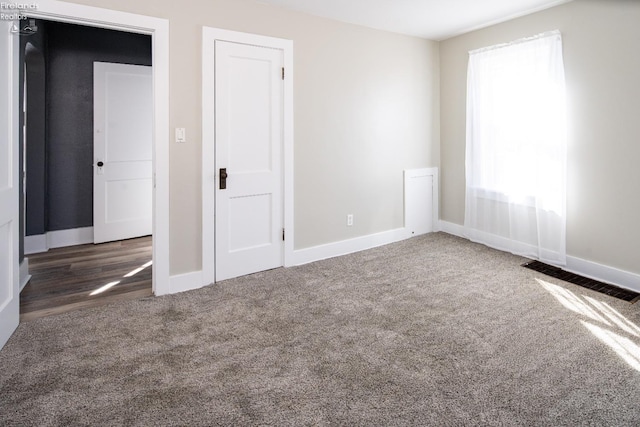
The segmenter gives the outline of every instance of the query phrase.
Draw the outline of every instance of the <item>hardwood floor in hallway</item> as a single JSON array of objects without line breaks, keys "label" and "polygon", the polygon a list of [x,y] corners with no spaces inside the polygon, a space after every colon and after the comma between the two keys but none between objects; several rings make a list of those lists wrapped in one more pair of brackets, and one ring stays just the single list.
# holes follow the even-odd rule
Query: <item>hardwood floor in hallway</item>
[{"label": "hardwood floor in hallway", "polygon": [[29,261],[29,271],[32,277],[20,294],[20,320],[24,322],[38,318],[84,308],[103,305],[118,301],[135,299],[152,295],[152,236],[95,245],[91,244],[52,249],[45,253],[28,255]]}]

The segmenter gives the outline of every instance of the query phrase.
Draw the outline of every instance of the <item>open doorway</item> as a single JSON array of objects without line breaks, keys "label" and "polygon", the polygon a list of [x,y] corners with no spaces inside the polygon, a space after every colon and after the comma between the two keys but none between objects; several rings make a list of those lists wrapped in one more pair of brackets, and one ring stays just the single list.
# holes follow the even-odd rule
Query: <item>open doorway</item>
[{"label": "open doorway", "polygon": [[[110,190],[112,203],[124,206],[120,209],[131,216],[147,208],[138,206],[141,198],[148,198],[148,219],[149,225],[136,234],[122,234],[114,241],[97,245],[94,236],[94,184],[97,172],[103,178],[109,166],[96,166],[106,159],[96,160],[94,145],[94,63],[127,64],[140,67],[152,67],[152,36],[40,19],[28,21],[32,31],[21,35],[21,50],[24,54],[24,127],[25,191],[21,192],[24,197],[24,243],[21,247],[21,257],[27,255],[31,279],[21,292],[21,319],[25,320],[50,314],[152,294],[152,254],[151,221],[152,179],[151,140],[148,149],[148,165],[133,164],[135,155],[124,159],[133,170],[148,169],[148,173],[126,183],[120,179]],[[140,191],[127,204],[127,189],[137,186],[144,189],[142,197]],[[153,106],[150,101],[146,117],[152,122]],[[126,143],[116,147],[117,151],[130,146]]]}]

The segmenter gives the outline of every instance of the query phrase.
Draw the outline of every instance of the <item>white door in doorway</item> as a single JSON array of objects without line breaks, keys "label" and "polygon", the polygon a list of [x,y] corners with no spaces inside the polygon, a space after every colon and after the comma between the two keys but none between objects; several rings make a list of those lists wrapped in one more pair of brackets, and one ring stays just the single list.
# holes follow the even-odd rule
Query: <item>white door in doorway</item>
[{"label": "white door in doorway", "polygon": [[150,235],[152,231],[153,168],[152,163],[153,95],[152,68],[147,66],[94,62],[94,243],[99,243]]},{"label": "white door in doorway", "polygon": [[17,83],[13,79],[17,74],[15,67],[4,64],[17,64],[17,35],[12,34],[10,30],[14,22],[0,20],[0,77],[0,348],[2,348],[19,324],[19,281],[18,258],[19,249],[18,232],[19,225],[18,218],[18,170],[19,170],[17,137],[18,133],[17,116],[18,109],[17,90]]},{"label": "white door in doorway", "polygon": [[217,281],[278,267],[283,266],[283,50],[223,41],[215,41],[215,159],[217,175],[215,209],[215,277]]}]

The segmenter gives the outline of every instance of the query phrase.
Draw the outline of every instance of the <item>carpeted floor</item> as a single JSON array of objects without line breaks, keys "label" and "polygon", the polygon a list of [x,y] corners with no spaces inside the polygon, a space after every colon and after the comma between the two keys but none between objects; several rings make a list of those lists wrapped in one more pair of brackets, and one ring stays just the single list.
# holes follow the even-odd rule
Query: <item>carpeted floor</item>
[{"label": "carpeted floor", "polygon": [[45,318],[22,324],[0,354],[0,425],[131,425],[152,426],[175,425],[510,425],[640,425],[640,307],[553,279],[519,266],[525,260],[438,232],[355,254],[288,269],[279,269],[222,282],[200,290],[170,296],[144,299]]}]

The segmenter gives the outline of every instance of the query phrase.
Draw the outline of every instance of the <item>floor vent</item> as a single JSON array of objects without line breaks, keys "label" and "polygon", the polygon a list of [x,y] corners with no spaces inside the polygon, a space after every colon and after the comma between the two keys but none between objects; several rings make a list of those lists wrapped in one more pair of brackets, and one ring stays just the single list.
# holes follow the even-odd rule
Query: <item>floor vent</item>
[{"label": "floor vent", "polygon": [[552,277],[589,289],[617,298],[633,303],[639,299],[640,294],[630,290],[620,288],[613,285],[602,282],[582,276],[574,273],[568,272],[560,268],[537,261],[532,261],[524,264],[522,266]]}]

